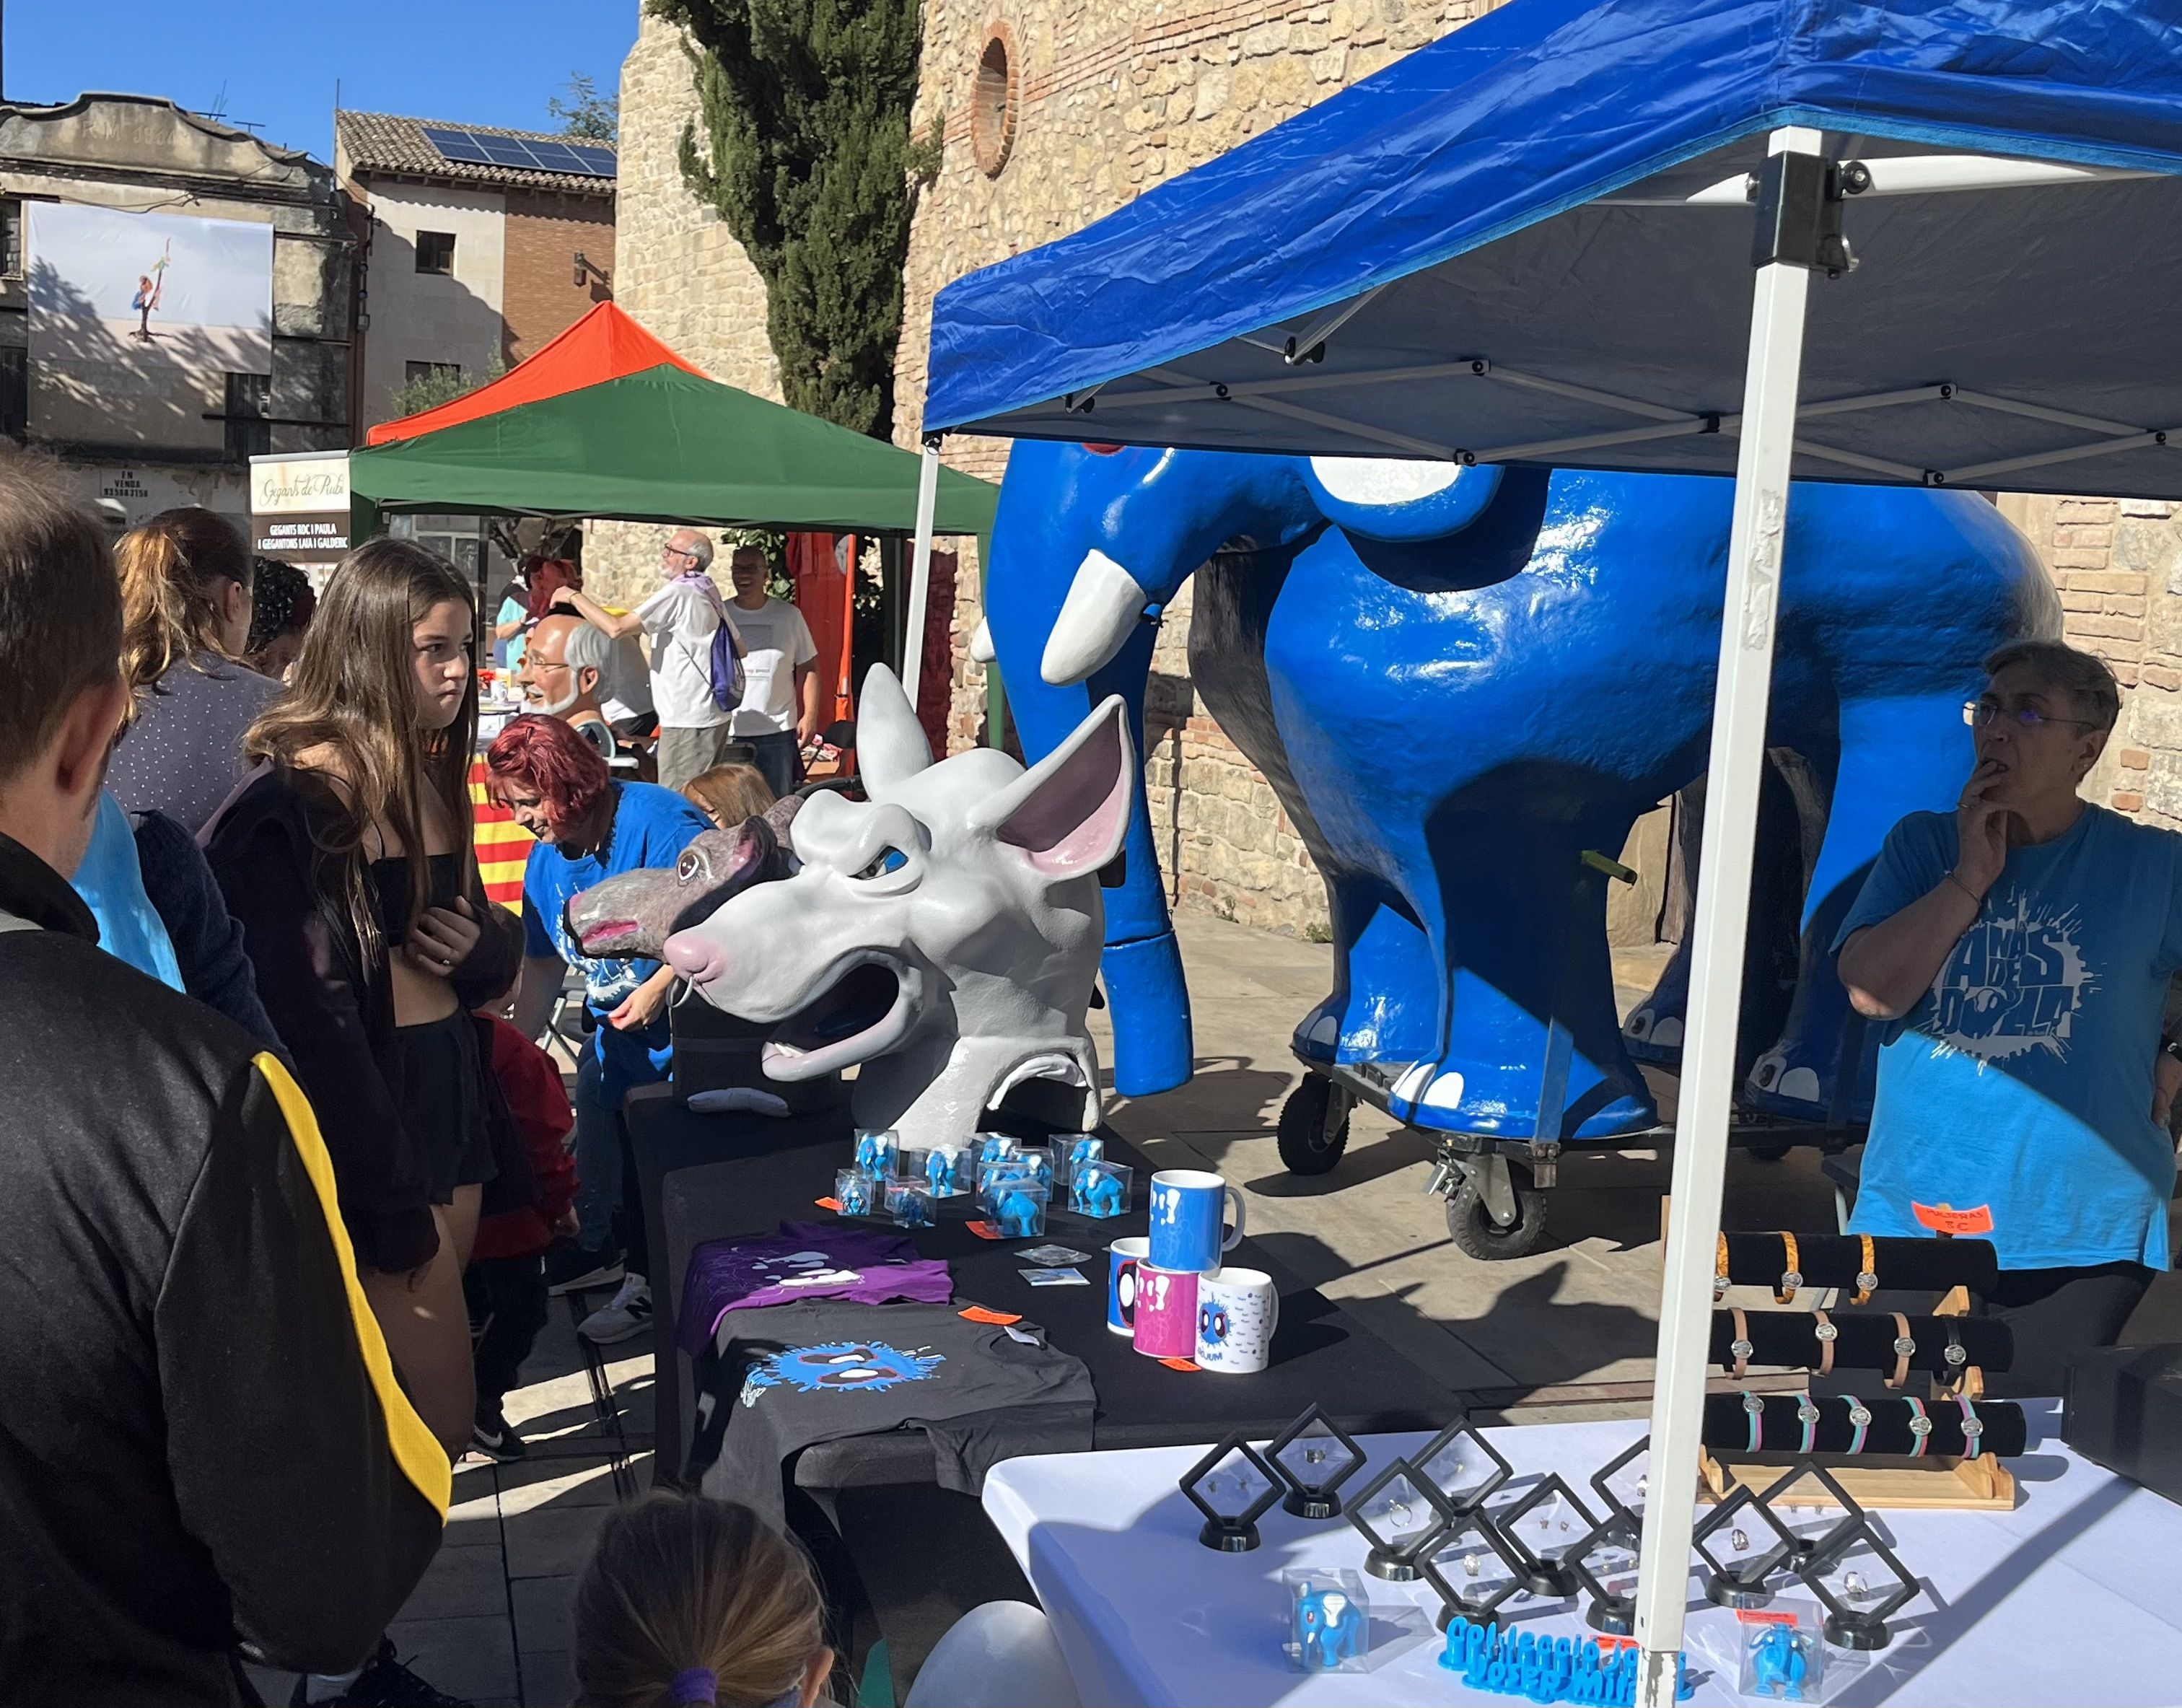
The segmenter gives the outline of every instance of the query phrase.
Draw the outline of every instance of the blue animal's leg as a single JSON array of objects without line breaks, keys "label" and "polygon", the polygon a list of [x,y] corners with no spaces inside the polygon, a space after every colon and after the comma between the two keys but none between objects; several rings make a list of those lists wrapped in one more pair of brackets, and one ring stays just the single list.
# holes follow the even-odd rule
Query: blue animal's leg
[{"label": "blue animal's leg", "polygon": [[1397,1117],[1426,1129],[1528,1136],[1538,1131],[1539,1104],[1553,1030],[1565,1034],[1570,1051],[1559,1117],[1560,1136],[1596,1136],[1642,1129],[1656,1123],[1656,1109],[1620,1037],[1604,925],[1603,879],[1577,888],[1580,852],[1586,848],[1620,848],[1627,818],[1597,813],[1563,824],[1526,823],[1501,812],[1436,823],[1430,832],[1440,884],[1446,1017],[1441,1051],[1398,1082],[1389,1104]]},{"label": "blue animal's leg", "polygon": [[1409,1064],[1433,1058],[1439,1040],[1441,962],[1431,938],[1411,909],[1376,879],[1336,868],[1326,879],[1336,957],[1334,990],[1304,1017],[1295,1030],[1293,1045],[1305,1058],[1315,1062]]},{"label": "blue animal's leg", "polygon": [[[1972,767],[1972,740],[1960,711],[1969,690],[1956,689],[1919,696],[1843,702],[1841,711],[1841,757],[1830,814],[1804,907],[1797,989],[1781,1038],[1753,1064],[1746,1091],[1753,1105],[1773,1112],[1815,1120],[1825,1118],[1833,1095],[1836,1064],[1849,1012],[1830,945],[1891,828],[1911,811],[1951,811]],[[1847,1111],[1852,1120],[1869,1118],[1871,1091],[1868,1068],[1861,1073]],[[1867,1032],[1863,1059],[1868,1063],[1877,1039]]]}]

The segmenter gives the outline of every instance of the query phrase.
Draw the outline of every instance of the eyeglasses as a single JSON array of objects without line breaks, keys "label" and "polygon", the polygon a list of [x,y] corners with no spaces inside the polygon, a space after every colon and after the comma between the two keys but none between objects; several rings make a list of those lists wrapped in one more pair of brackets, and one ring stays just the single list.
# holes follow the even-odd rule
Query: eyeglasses
[{"label": "eyeglasses", "polygon": [[2027,704],[2008,708],[1990,700],[1965,702],[1962,709],[1964,724],[1980,729],[2003,715],[2023,729],[2034,729],[2049,724],[2068,724],[2088,729],[2099,727],[2094,721],[2053,716]]},{"label": "eyeglasses", "polygon": [[687,548],[677,548],[670,546],[663,548],[662,556],[695,560],[701,555],[696,551]]}]

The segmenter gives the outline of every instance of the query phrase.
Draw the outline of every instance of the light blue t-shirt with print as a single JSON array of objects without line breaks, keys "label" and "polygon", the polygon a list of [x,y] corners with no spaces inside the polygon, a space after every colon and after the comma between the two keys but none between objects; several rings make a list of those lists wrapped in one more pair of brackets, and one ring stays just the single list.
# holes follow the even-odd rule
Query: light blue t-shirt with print
[{"label": "light blue t-shirt with print", "polygon": [[[1852,1232],[1912,1237],[1986,1220],[2003,1269],[2044,1268],[2131,1261],[2164,1269],[2168,1264],[2168,1207],[2177,1175],[2174,1145],[2151,1118],[2154,1072],[2168,978],[2182,962],[2182,837],[2088,805],[2067,832],[2047,844],[2013,847],[1979,914],[1914,1007],[1886,1032]],[[1954,815],[1920,812],[1896,824],[1835,942],[1889,918],[1941,883],[1958,857]]]},{"label": "light blue t-shirt with print", "polygon": [[586,957],[568,928],[565,913],[569,898],[616,875],[639,869],[673,868],[687,844],[712,826],[701,812],[674,790],[639,782],[612,784],[618,796],[606,849],[573,858],[547,840],[534,844],[526,860],[523,908],[528,956],[540,958],[555,954],[584,976],[586,1004],[597,1022],[588,1045],[601,1066],[601,1095],[606,1107],[618,1108],[628,1088],[664,1079],[672,1058],[671,1027],[664,1012],[645,1031],[622,1032],[605,1023],[605,1018],[659,968],[660,962],[651,960]]}]

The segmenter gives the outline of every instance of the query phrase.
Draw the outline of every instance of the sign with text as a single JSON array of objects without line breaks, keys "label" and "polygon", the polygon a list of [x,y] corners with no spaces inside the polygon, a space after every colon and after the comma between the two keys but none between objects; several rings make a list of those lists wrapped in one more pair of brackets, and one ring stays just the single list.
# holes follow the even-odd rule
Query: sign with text
[{"label": "sign with text", "polygon": [[251,537],[253,551],[303,566],[331,565],[349,550],[351,524],[348,452],[341,451],[255,457],[250,462]]}]

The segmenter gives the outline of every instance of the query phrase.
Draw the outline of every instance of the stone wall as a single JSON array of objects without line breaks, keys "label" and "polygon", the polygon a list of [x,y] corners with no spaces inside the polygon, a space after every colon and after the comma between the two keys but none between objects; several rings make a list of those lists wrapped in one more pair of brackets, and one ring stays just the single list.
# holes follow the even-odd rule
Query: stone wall
[{"label": "stone wall", "polygon": [[[614,299],[646,329],[712,377],[775,402],[781,398],[777,366],[766,336],[767,294],[763,280],[717,214],[691,195],[682,177],[678,149],[684,130],[699,114],[692,66],[679,30],[651,15],[639,2],[640,33],[622,68],[613,272]],[[585,549],[586,581],[615,600],[652,588],[667,529],[650,524],[598,524],[588,530]]]},{"label": "stone wall", "polygon": [[[928,0],[915,135],[944,120],[943,164],[918,202],[906,268],[904,330],[896,363],[896,441],[911,445],[924,392],[931,305],[939,289],[965,274],[1078,229],[1171,175],[1202,163],[1488,9],[1480,0],[1242,0],[1178,8],[1171,0]],[[1188,590],[1167,612],[1147,708],[1147,775],[1162,864],[1176,904],[1316,939],[1326,934],[1324,891],[1303,846],[1265,782],[1197,700],[1186,658]],[[995,33],[1007,42],[1016,95],[1008,153],[996,176],[981,170],[971,142],[971,116],[980,58]],[[986,668],[970,660],[965,641],[980,618],[973,551],[957,588],[952,740],[976,740],[985,725]],[[949,465],[997,481],[1005,469],[1005,441],[956,437],[944,450]]]}]

